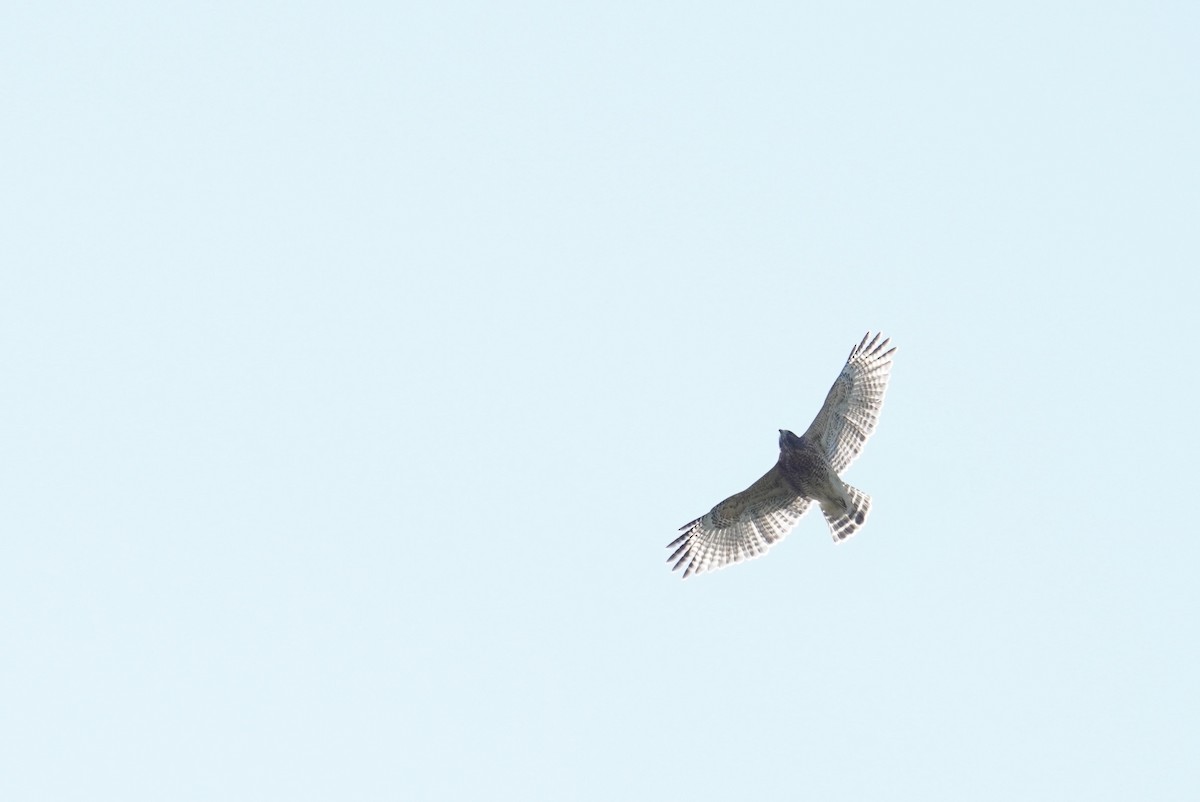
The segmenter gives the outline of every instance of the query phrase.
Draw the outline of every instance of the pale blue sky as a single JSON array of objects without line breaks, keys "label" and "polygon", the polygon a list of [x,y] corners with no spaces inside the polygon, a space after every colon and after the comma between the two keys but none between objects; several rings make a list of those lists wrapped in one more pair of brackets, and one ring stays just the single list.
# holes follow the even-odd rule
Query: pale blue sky
[{"label": "pale blue sky", "polygon": [[[1200,13],[1194,3],[446,3],[9,4],[1,14],[0,358],[4,376],[0,565],[0,798],[15,800],[1191,800],[1200,797],[1200,611],[1195,346],[1200,279]],[[844,546],[811,514],[766,558],[681,583],[664,562],[677,527],[753,481],[775,461],[777,428],[806,428],[852,345],[869,329],[883,329],[900,347],[880,428],[846,477],[875,498],[870,522]]]}]

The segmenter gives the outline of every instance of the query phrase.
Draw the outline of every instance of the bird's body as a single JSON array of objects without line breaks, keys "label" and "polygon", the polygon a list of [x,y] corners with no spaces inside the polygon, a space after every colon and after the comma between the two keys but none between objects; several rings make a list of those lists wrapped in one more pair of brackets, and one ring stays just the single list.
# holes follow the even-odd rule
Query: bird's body
[{"label": "bird's body", "polygon": [[869,434],[875,429],[884,397],[895,348],[886,349],[890,341],[868,333],[854,349],[809,429],[802,436],[780,429],[780,454],[776,465],[748,489],[725,500],[705,515],[682,527],[683,534],[667,546],[675,550],[669,559],[675,569],[684,568],[684,577],[760,555],[792,529],[813,500],[819,504],[836,541],[845,540],[864,524],[871,505],[870,496],[842,481],[839,475],[858,455]]}]

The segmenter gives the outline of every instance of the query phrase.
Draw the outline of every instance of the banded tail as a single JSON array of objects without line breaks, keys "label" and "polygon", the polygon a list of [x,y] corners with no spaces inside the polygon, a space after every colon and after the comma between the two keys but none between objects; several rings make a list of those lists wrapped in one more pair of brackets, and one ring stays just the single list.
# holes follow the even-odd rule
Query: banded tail
[{"label": "banded tail", "polygon": [[822,511],[828,523],[835,542],[841,542],[852,536],[865,522],[871,506],[871,500],[870,496],[858,489],[847,484],[845,488],[845,495],[849,502],[847,510],[832,509],[824,503],[820,504]]}]

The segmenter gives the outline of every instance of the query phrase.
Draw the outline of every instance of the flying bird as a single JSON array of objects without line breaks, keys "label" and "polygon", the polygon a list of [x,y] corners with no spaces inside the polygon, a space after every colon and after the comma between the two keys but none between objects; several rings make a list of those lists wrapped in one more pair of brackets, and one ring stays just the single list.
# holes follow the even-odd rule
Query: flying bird
[{"label": "flying bird", "polygon": [[815,500],[819,504],[836,543],[851,537],[865,522],[872,501],[866,493],[842,481],[839,475],[855,460],[878,421],[896,348],[888,348],[891,340],[870,332],[852,349],[846,363],[809,428],[800,437],[787,430],[779,430],[780,454],[776,465],[746,490],[727,498],[703,516],[681,527],[682,534],[666,547],[674,550],[667,562],[674,562],[672,570],[684,569],[683,578],[759,556],[791,530]]}]

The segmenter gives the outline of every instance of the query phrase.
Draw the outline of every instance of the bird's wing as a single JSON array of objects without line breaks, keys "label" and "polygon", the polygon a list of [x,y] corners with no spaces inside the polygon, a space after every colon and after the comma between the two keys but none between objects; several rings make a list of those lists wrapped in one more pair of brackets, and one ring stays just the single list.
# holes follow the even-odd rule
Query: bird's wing
[{"label": "bird's wing", "polygon": [[799,496],[784,483],[780,470],[777,465],[746,490],[724,500],[705,515],[681,527],[682,534],[666,547],[675,550],[667,561],[675,563],[672,570],[684,569],[683,577],[720,568],[730,564],[762,555],[771,545],[784,537],[795,525],[808,507],[810,500]]},{"label": "bird's wing", "polygon": [[822,446],[834,471],[840,474],[859,454],[866,440],[876,427],[882,406],[896,347],[888,348],[890,340],[868,332],[860,343],[853,348],[841,373],[831,388],[823,405],[804,436]]}]

